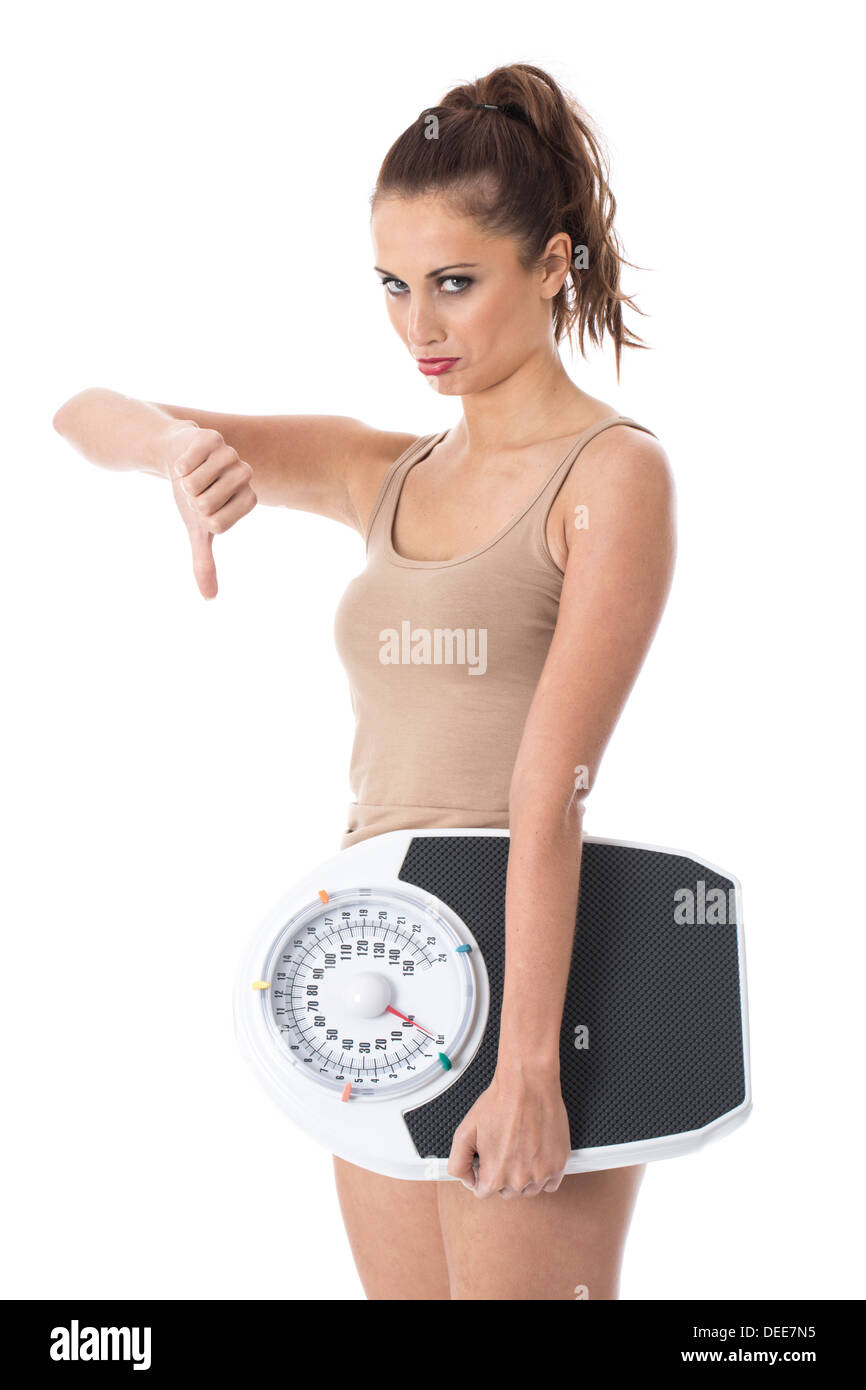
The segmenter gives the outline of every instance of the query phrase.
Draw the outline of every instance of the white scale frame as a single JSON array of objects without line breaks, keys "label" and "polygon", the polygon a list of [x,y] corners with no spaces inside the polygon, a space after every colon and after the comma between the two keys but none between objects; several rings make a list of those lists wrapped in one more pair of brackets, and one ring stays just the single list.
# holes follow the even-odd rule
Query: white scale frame
[{"label": "white scale frame", "polygon": [[[237,973],[233,999],[235,1032],[241,1053],[269,1094],[300,1129],[335,1155],[387,1176],[404,1179],[451,1180],[445,1157],[419,1157],[403,1116],[451,1086],[470,1064],[482,1042],[489,1014],[489,984],[481,951],[469,928],[447,903],[398,877],[412,840],[428,836],[509,836],[508,829],[453,828],[400,830],[372,837],[337,853],[295,883],[267,915],[244,952]],[[343,904],[394,895],[439,918],[471,951],[463,955],[472,980],[474,997],[462,1039],[447,1071],[437,1066],[409,1090],[403,1084],[377,1093],[353,1091],[346,1102],[339,1087],[322,1084],[292,1058],[274,1023],[269,988],[256,988],[256,982],[269,981],[279,942],[297,930],[297,919],[307,920],[326,911],[320,891]],[[735,1129],[747,1118],[752,1106],[750,1075],[744,934],[740,883],[731,873],[687,851],[587,835],[583,843],[609,844],[686,857],[729,880],[735,885],[746,1093],[740,1106],[698,1130],[631,1143],[572,1151],[564,1172],[592,1171],[673,1157],[695,1150]]]}]

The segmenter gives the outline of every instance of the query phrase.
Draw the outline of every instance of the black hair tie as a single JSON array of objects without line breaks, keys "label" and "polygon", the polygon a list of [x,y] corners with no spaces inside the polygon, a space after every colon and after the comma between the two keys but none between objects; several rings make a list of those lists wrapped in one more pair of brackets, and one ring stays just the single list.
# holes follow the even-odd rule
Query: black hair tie
[{"label": "black hair tie", "polygon": [[527,114],[520,105],[514,102],[509,102],[498,105],[485,103],[474,103],[474,109],[497,110],[509,117],[525,124],[531,127],[532,124]]}]

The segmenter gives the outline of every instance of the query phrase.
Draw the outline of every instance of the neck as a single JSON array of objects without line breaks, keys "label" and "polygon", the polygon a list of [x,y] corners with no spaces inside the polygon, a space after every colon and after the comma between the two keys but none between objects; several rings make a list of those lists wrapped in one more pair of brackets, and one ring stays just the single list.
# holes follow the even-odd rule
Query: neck
[{"label": "neck", "polygon": [[518,449],[544,439],[575,432],[580,429],[579,417],[591,398],[574,384],[564,369],[558,351],[529,357],[515,373],[485,391],[462,397],[463,417],[453,428],[452,439],[457,447],[476,458]]}]

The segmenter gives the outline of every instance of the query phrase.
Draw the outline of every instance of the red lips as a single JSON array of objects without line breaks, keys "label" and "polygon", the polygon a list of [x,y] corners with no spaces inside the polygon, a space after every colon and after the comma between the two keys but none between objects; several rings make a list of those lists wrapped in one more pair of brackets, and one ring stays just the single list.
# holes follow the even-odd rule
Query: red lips
[{"label": "red lips", "polygon": [[417,365],[422,374],[429,375],[438,375],[450,369],[461,358],[453,357],[450,358],[440,357],[417,359]]}]

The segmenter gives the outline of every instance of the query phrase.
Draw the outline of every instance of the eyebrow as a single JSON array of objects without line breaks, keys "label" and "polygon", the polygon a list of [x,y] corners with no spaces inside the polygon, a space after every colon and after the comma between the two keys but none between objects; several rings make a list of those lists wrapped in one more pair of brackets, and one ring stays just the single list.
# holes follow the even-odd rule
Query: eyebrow
[{"label": "eyebrow", "polygon": [[[466,268],[477,267],[478,263],[462,262],[444,266],[431,271],[426,274],[425,278],[433,278],[441,274],[445,271],[458,268]],[[401,278],[375,265],[373,270],[390,278],[398,279]]]}]

